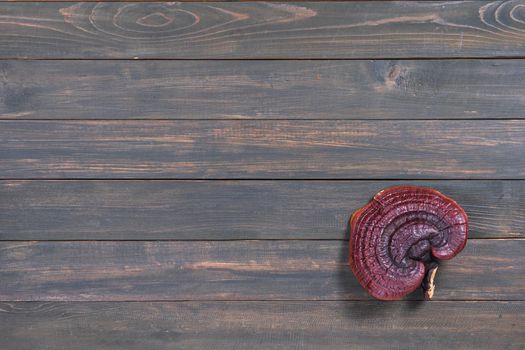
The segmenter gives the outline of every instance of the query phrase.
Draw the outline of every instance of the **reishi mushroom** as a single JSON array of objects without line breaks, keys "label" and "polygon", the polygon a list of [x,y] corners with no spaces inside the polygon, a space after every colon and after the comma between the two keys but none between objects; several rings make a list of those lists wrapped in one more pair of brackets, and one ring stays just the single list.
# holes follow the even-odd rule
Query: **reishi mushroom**
[{"label": "reishi mushroom", "polygon": [[372,201],[354,213],[350,221],[350,246],[349,263],[360,284],[375,298],[383,300],[398,300],[422,286],[426,299],[431,299],[434,293],[435,286],[434,282],[439,260],[448,260],[461,252],[467,242],[468,222],[466,213],[456,202],[434,189],[411,186],[398,186],[388,188],[375,195]]}]

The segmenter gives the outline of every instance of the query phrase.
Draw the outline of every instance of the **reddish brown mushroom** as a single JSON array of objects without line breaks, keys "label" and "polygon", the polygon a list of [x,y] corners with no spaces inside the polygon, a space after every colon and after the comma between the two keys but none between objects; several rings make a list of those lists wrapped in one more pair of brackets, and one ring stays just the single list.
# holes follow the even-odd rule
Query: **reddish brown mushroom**
[{"label": "reddish brown mushroom", "polygon": [[427,299],[432,298],[434,291],[434,280],[439,260],[451,259],[463,249],[467,240],[468,225],[466,213],[456,202],[433,189],[410,186],[399,186],[386,189],[378,193],[371,202],[353,214],[350,223],[351,230],[349,264],[360,283],[373,297],[384,300],[395,300],[400,299],[422,286]]}]

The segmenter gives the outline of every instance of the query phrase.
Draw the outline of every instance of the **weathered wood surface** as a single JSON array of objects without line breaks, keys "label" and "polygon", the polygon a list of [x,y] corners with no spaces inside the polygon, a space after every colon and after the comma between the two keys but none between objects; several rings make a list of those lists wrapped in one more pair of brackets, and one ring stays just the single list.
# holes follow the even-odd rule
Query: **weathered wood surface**
[{"label": "weathered wood surface", "polygon": [[[10,350],[57,349],[349,349],[521,349],[525,348],[524,210],[525,170],[525,82],[525,3],[521,0],[488,2],[279,2],[147,3],[0,2],[0,310],[0,348]],[[359,285],[348,266],[347,217],[381,188],[402,183],[433,187],[458,200],[469,213],[471,234],[464,252],[439,268],[435,301],[422,303],[419,290],[403,302],[374,302]],[[130,61],[139,57],[160,60]]]},{"label": "weathered wood surface", "polygon": [[520,60],[473,60],[349,61],[161,61],[0,61],[0,118],[43,119],[360,119],[525,118],[525,62]]},{"label": "weathered wood surface", "polygon": [[520,302],[369,302],[253,302],[115,303],[0,303],[0,339],[4,350],[31,350],[45,348],[61,350],[123,349],[130,350],[157,349],[161,350],[182,349],[277,349],[415,349],[523,349],[525,345],[525,302]]},{"label": "weathered wood surface", "polygon": [[5,58],[276,58],[379,58],[422,57],[521,57],[525,55],[524,14],[522,0],[509,1],[437,2],[308,2],[287,3],[247,2],[202,3],[121,3],[117,2],[95,3],[2,3],[0,22],[0,57]]},{"label": "weathered wood surface", "polygon": [[19,121],[5,120],[0,122],[1,159],[0,178],[200,178],[268,178],[395,179],[454,178],[493,179],[500,178],[525,179],[525,120],[499,121],[361,121],[154,121],[33,121]]},{"label": "weathered wood surface", "polygon": [[[139,301],[166,300],[371,300],[366,292],[358,283],[348,265],[348,241],[180,241],[158,242],[147,241],[93,242],[0,242],[0,301],[118,301],[135,300]],[[469,240],[465,250],[453,259],[442,264],[437,279],[436,300],[522,300],[525,293],[524,275],[525,271],[525,240]],[[423,294],[417,290],[410,298],[421,299]]]},{"label": "weathered wood surface", "polygon": [[50,181],[0,181],[0,240],[109,240],[132,239],[147,240],[170,239],[184,240],[263,239],[348,239],[348,220],[352,212],[366,204],[374,194],[387,187],[402,184],[432,187],[457,200],[469,215],[469,238],[525,238],[525,181],[274,181],[131,181],[67,181],[55,180]]}]

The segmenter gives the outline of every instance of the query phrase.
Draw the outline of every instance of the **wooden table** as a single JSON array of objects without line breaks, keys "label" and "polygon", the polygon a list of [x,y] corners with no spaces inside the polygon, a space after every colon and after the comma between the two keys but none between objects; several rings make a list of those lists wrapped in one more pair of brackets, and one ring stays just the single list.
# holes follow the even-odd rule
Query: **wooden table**
[{"label": "wooden table", "polygon": [[[0,10],[0,348],[5,350],[68,349],[525,349],[525,60],[525,1],[459,2],[185,2],[179,3],[101,2],[1,2]],[[400,302],[379,302],[366,295],[348,267],[348,217],[382,188],[396,184],[431,186],[458,200],[470,217],[470,237],[465,251],[440,269],[434,301],[424,303],[420,291]]]}]

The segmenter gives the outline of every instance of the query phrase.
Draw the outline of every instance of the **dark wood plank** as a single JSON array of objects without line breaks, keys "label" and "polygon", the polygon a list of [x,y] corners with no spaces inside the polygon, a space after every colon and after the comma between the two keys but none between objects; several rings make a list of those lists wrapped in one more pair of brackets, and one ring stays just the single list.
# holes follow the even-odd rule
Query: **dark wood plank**
[{"label": "dark wood plank", "polygon": [[[145,242],[141,241],[105,242],[84,241],[80,242],[0,242],[0,301],[114,301],[137,300],[143,301],[162,300],[371,300],[366,292],[358,283],[348,265],[348,241],[193,241]],[[462,253],[453,259],[442,264],[437,280],[436,300],[524,300],[525,240],[470,240]],[[418,291],[412,294],[411,299],[422,299],[422,293]]]},{"label": "dark wood plank", "polygon": [[44,348],[63,350],[74,348],[78,350],[105,349],[124,350],[163,349],[316,349],[447,349],[523,349],[525,345],[525,302],[369,302],[206,302],[164,303],[0,303],[0,339],[4,350],[30,350]]},{"label": "dark wood plank", "polygon": [[5,120],[0,122],[1,157],[0,178],[201,178],[261,178],[400,179],[449,178],[494,179],[498,178],[525,179],[525,121],[272,121],[15,121]]},{"label": "dark wood plank", "polygon": [[309,2],[287,3],[245,2],[202,3],[2,3],[2,16],[0,20],[0,57],[7,58],[369,58],[416,57],[472,57],[525,56],[524,24],[525,16],[521,0],[500,2],[477,1],[469,2]]},{"label": "dark wood plank", "polygon": [[0,61],[0,118],[45,119],[234,119],[338,119],[521,118],[525,117],[525,62],[520,60],[433,60],[393,61],[128,61]]},{"label": "dark wood plank", "polygon": [[525,181],[260,181],[58,181],[0,181],[0,240],[109,240],[132,239],[148,240],[171,239],[183,240],[264,239],[348,239],[347,222],[352,212],[367,203],[375,193],[389,186],[404,184],[433,187],[454,198],[464,207],[469,216],[469,238],[525,238]]}]

